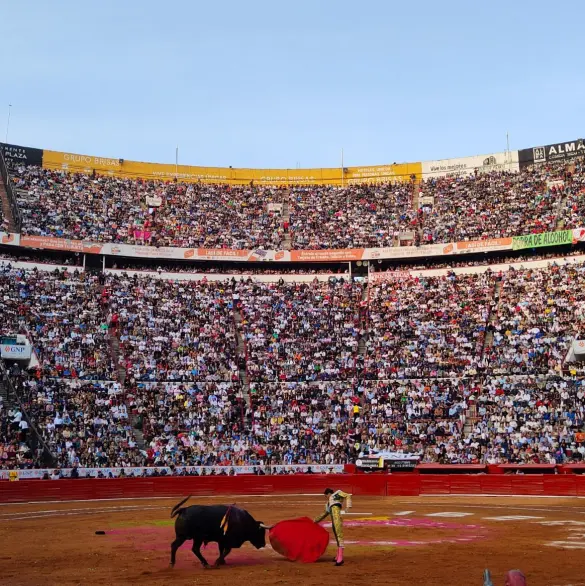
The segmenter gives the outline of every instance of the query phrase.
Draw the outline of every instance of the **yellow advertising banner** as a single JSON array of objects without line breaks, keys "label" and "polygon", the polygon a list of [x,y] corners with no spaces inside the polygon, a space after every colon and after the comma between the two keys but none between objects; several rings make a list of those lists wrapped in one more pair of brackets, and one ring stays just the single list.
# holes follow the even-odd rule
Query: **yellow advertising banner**
[{"label": "yellow advertising banner", "polygon": [[413,174],[419,180],[422,170],[421,162],[415,163],[344,168],[284,169],[260,169],[207,167],[139,162],[126,160],[45,150],[43,154],[43,167],[48,169],[63,170],[74,173],[95,173],[128,178],[156,179],[164,181],[170,181],[176,178],[181,181],[194,182],[198,181],[212,183],[249,184],[253,180],[255,184],[278,185],[328,184],[335,185],[347,185],[361,183],[373,183],[403,181],[408,181]]}]

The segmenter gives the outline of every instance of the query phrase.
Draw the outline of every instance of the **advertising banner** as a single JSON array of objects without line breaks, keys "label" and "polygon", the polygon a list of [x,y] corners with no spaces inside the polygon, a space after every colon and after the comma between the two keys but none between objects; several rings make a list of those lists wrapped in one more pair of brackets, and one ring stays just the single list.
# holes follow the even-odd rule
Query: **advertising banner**
[{"label": "advertising banner", "polygon": [[[474,241],[463,241],[447,245],[443,250],[443,254],[462,254],[469,253],[486,252],[502,250],[510,250],[512,247],[512,240],[511,236],[506,238],[496,238]],[[453,250],[450,250],[452,246]]]},{"label": "advertising banner", "polygon": [[7,163],[12,162],[17,164],[42,166],[43,150],[35,148],[9,144],[4,143],[0,143],[0,147]]},{"label": "advertising banner", "polygon": [[[512,250],[512,238],[502,238],[416,246],[401,246],[380,248],[297,250],[244,250],[221,248],[212,249],[198,248],[160,247],[144,245],[129,245],[113,243],[98,243],[45,236],[21,236],[10,234],[2,234],[2,243],[30,248],[140,258],[182,260],[255,262],[349,262],[366,260],[401,259],[508,250]],[[585,239],[585,232],[576,230],[575,240]]]},{"label": "advertising banner", "polygon": [[[110,468],[78,468],[79,476],[83,478],[89,477],[96,478],[100,473],[107,478],[111,476],[119,477],[123,469],[124,475],[137,477],[150,476],[156,471],[158,476],[201,475],[227,475],[233,470],[234,475],[245,474],[254,474],[255,468],[261,468],[266,472],[270,472],[274,474],[288,474],[292,473],[305,474],[311,469],[312,474],[343,474],[344,466],[340,464],[322,465],[265,465],[261,466],[176,466],[174,472],[168,467],[130,467],[122,468],[118,467]],[[0,480],[7,480],[16,473],[16,479],[41,479],[46,474],[51,475],[55,469],[25,469],[21,470],[0,470]],[[60,469],[62,479],[70,477],[71,468]]]},{"label": "advertising banner", "polygon": [[348,184],[373,183],[380,183],[402,181],[410,181],[412,176],[420,180],[422,169],[422,163],[415,163],[399,164],[376,166],[354,167],[345,168],[344,177]]},{"label": "advertising banner", "polygon": [[443,249],[446,245],[444,244],[430,244],[432,245],[410,246],[402,246],[364,249],[363,260],[391,259],[406,258],[418,258],[430,256],[440,256],[444,254]]},{"label": "advertising banner", "polygon": [[412,275],[410,271],[406,270],[395,270],[393,271],[375,272],[371,272],[369,276],[370,282],[375,283],[379,282],[394,281],[400,281],[409,279]]},{"label": "advertising banner", "polygon": [[19,246],[20,242],[20,234],[0,232],[0,244],[6,245]]},{"label": "advertising banner", "polygon": [[147,206],[152,207],[160,207],[162,204],[162,198],[159,196],[146,196],[146,202]]},{"label": "advertising banner", "polygon": [[368,469],[372,470],[379,469],[386,467],[392,471],[398,470],[401,471],[413,471],[420,459],[420,455],[403,453],[382,452],[384,453],[373,454],[368,456],[364,456],[356,460],[356,466],[361,469]]},{"label": "advertising banner", "polygon": [[18,360],[26,360],[30,359],[31,355],[31,346],[26,345],[6,344],[2,344],[0,347],[0,357],[5,359]]},{"label": "advertising banner", "polygon": [[103,252],[103,244],[89,242],[45,236],[20,236],[19,246],[49,250],[54,250],[85,253],[92,254],[99,254]]},{"label": "advertising banner", "polygon": [[294,262],[332,262],[341,261],[345,262],[350,261],[357,261],[363,259],[365,249],[332,249],[328,250],[290,250],[290,260]]},{"label": "advertising banner", "polygon": [[312,184],[330,184],[334,185],[394,181],[409,181],[412,174],[420,179],[421,163],[412,163],[362,167],[334,168],[291,169],[260,169],[209,167],[139,162],[116,158],[100,157],[45,150],[41,160],[44,168],[86,173],[97,173],[120,177],[158,179],[164,181],[172,181],[176,179],[182,181],[241,184],[295,185]]},{"label": "advertising banner", "polygon": [[473,175],[475,173],[486,173],[494,171],[519,171],[519,164],[518,151],[503,152],[451,159],[447,159],[422,162],[422,173],[423,179],[438,177],[452,177]]},{"label": "advertising banner", "polygon": [[524,168],[533,164],[540,164],[548,162],[565,161],[569,162],[572,159],[581,156],[585,156],[585,147],[583,143],[583,138],[570,141],[525,149],[518,151],[520,168]]},{"label": "advertising banner", "polygon": [[532,234],[514,237],[512,240],[512,250],[520,250],[528,248],[534,248],[559,245],[572,244],[573,242],[573,229],[537,234]]},{"label": "advertising banner", "polygon": [[572,230],[573,234],[573,243],[585,241],[585,228],[576,228]]}]

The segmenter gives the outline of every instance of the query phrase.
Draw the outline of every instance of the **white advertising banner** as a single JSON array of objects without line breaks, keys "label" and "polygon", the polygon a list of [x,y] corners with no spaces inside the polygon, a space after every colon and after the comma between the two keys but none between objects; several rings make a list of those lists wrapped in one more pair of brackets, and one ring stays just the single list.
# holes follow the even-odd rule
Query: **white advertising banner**
[{"label": "white advertising banner", "polygon": [[10,344],[2,344],[0,347],[0,354],[1,358],[13,360],[26,360],[30,359],[32,347],[28,345]]},{"label": "white advertising banner", "polygon": [[[168,467],[88,468],[78,468],[79,478],[85,478],[90,477],[94,478],[103,477],[119,477],[123,469],[125,476],[142,477],[146,475],[151,477],[156,470],[157,476],[180,476],[187,475],[210,476],[223,476],[247,474],[255,474],[255,470],[261,470],[265,473],[278,474],[305,474],[309,473],[322,474],[344,474],[344,465],[340,464],[322,465],[269,465],[247,466],[176,466],[174,472]],[[46,474],[50,477],[55,469],[48,469],[0,470],[0,480],[8,480],[11,472],[17,472],[17,478],[21,480],[32,479],[42,479]],[[61,478],[70,478],[71,468],[59,470]]]},{"label": "white advertising banner", "polygon": [[162,204],[162,198],[159,196],[146,196],[146,204],[150,207],[160,207]]},{"label": "white advertising banner", "polygon": [[20,234],[12,233],[0,232],[0,243],[5,245],[20,246]]},{"label": "white advertising banner", "polygon": [[423,179],[427,179],[435,177],[452,177],[473,175],[475,172],[482,173],[486,173],[494,171],[519,171],[518,151],[510,151],[485,155],[481,155],[451,159],[447,159],[422,162],[422,175]]},{"label": "white advertising banner", "polygon": [[40,249],[55,250],[138,258],[207,261],[268,262],[343,262],[385,259],[420,258],[474,252],[498,251],[512,249],[512,238],[489,239],[481,241],[475,241],[414,246],[404,246],[376,248],[320,250],[268,250],[258,249],[254,250],[186,248],[163,247],[90,242],[66,240],[52,237],[32,237],[27,236],[6,243],[12,245]]}]

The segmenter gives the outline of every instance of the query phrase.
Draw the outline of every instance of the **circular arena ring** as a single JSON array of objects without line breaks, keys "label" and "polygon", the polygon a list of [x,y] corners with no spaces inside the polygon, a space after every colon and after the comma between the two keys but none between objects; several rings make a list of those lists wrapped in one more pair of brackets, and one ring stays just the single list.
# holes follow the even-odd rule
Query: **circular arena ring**
[{"label": "circular arena ring", "polygon": [[[585,500],[575,497],[356,497],[352,514],[344,517],[346,566],[335,568],[332,562],[336,547],[333,541],[324,557],[315,564],[304,565],[289,562],[270,549],[257,550],[248,544],[230,554],[226,566],[216,572],[205,572],[190,550],[190,541],[178,550],[176,568],[169,568],[170,544],[174,537],[174,523],[169,514],[178,498],[12,504],[0,505],[0,539],[2,544],[0,583],[15,586],[43,583],[53,585],[85,584],[218,584],[227,579],[231,586],[272,584],[319,585],[331,583],[442,586],[482,584],[483,569],[490,568],[494,586],[503,585],[506,571],[518,568],[524,572],[529,586],[585,586],[582,562],[585,551]],[[194,497],[188,504],[236,503],[267,524],[301,515],[315,516],[322,511],[323,498],[315,495],[257,497]],[[214,543],[202,551],[208,559],[214,560],[218,552]]]}]

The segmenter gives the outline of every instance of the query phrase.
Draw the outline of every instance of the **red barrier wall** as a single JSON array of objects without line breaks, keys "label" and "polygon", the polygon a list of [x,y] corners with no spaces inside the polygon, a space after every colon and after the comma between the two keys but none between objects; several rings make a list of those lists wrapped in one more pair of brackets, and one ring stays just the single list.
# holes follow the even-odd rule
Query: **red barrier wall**
[{"label": "red barrier wall", "polygon": [[400,474],[391,475],[367,474],[265,476],[211,477],[181,477],[109,479],[64,479],[55,481],[23,480],[16,482],[0,482],[0,502],[54,501],[161,497],[166,496],[181,497],[189,494],[197,496],[293,494],[320,494],[329,486],[359,495],[380,496],[400,496],[468,494],[585,496],[585,475],[440,475]]}]

